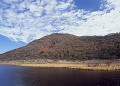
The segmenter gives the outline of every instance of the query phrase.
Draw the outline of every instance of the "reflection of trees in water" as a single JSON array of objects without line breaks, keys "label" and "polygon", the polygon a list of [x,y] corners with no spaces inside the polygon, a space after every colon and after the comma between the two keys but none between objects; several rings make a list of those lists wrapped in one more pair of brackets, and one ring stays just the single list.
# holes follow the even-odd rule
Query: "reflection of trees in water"
[{"label": "reflection of trees in water", "polygon": [[67,79],[70,77],[66,75],[70,73],[65,69],[57,68],[30,68],[28,69],[23,71],[24,74],[22,75],[26,74],[24,75],[29,77],[23,77],[23,79],[22,79],[26,84],[28,86],[35,86],[33,85],[38,86],[63,86],[64,83],[67,83]]},{"label": "reflection of trees in water", "polygon": [[115,86],[120,83],[118,83],[120,79],[119,78],[120,74],[119,72],[115,72],[99,71],[92,71],[78,70],[62,68],[31,68],[33,67],[26,69],[21,72],[22,78],[21,78],[25,85],[26,86],[94,86],[101,85],[99,86],[107,85],[111,85]]}]

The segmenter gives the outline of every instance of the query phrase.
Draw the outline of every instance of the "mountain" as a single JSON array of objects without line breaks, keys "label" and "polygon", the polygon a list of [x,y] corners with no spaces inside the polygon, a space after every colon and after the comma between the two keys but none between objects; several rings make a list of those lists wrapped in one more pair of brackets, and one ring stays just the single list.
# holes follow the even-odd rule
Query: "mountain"
[{"label": "mountain", "polygon": [[59,59],[116,59],[114,58],[119,59],[120,57],[120,33],[109,34],[105,36],[77,36],[70,34],[69,34],[56,33],[49,35],[37,40],[35,40],[26,45],[26,46],[13,50],[0,55],[0,59],[3,60],[19,59],[23,59],[32,58],[30,59],[38,58],[42,58]]}]

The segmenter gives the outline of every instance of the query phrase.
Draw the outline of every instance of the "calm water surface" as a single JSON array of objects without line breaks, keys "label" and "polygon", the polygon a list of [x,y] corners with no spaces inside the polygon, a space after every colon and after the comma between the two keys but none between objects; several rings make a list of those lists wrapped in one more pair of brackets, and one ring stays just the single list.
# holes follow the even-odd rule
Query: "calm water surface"
[{"label": "calm water surface", "polygon": [[73,69],[59,68],[41,68],[27,67],[23,67],[8,65],[0,65],[0,86],[120,86],[120,72],[118,71],[89,71]]}]

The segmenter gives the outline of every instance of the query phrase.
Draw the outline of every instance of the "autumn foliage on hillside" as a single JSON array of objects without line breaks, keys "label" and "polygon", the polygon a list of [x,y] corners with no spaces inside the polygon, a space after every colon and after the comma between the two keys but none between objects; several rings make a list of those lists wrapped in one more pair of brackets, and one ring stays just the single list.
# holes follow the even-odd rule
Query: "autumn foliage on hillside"
[{"label": "autumn foliage on hillside", "polygon": [[30,59],[37,58],[43,58],[60,59],[119,59],[120,57],[120,33],[111,34],[104,36],[77,36],[69,34],[66,34],[56,33],[44,37],[40,39],[32,41],[32,42],[25,46],[11,51],[5,53],[0,55],[0,59],[21,59],[32,58]]}]

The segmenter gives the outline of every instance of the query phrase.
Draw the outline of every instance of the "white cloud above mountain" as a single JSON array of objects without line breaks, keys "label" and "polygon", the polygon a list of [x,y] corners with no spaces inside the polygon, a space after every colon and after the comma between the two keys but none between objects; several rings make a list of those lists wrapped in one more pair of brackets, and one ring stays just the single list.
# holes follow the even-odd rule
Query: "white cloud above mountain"
[{"label": "white cloud above mountain", "polygon": [[22,41],[27,43],[35,39],[37,39],[49,34],[58,32],[59,33],[68,33],[80,36],[83,35],[105,35],[109,33],[111,33],[120,32],[120,0],[102,0],[101,3],[100,10],[96,11],[87,11],[83,9],[78,9],[75,4],[74,1],[75,0],[30,0],[2,0],[0,3],[0,34],[5,36],[9,38],[14,41],[19,42],[17,41]]}]

